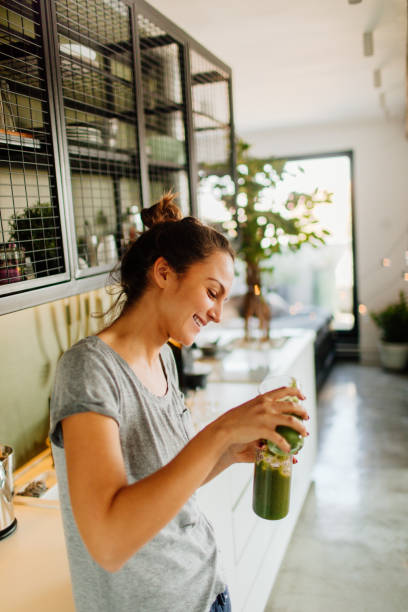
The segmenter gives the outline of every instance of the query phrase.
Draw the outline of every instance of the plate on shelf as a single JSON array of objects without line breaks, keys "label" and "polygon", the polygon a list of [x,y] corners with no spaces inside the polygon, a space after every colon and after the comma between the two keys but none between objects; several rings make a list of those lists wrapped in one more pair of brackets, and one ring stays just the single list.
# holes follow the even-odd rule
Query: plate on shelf
[{"label": "plate on shelf", "polygon": [[24,132],[4,130],[5,129],[0,129],[0,143],[5,143],[5,144],[21,146],[32,148],[40,148],[41,146],[40,141],[29,134]]}]

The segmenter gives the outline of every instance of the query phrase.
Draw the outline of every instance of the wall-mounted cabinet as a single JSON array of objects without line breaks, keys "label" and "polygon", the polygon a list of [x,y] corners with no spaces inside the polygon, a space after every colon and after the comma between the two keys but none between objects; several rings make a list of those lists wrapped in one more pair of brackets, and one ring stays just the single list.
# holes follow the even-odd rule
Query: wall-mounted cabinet
[{"label": "wall-mounted cabinet", "polygon": [[141,204],[136,109],[136,93],[130,7],[120,0],[110,3],[56,0],[53,4],[57,36],[56,43],[57,73],[61,87],[59,108],[63,111],[61,123],[63,129],[64,157],[67,167],[69,198],[72,202],[72,211],[75,239],[74,268],[76,277],[86,276],[112,268],[130,236],[126,223],[129,209],[136,206],[135,215]]},{"label": "wall-mounted cabinet", "polygon": [[103,286],[111,269],[127,244],[141,228],[140,209],[154,202],[165,190],[176,190],[183,214],[202,214],[204,203],[199,201],[200,165],[222,160],[233,178],[231,70],[157,11],[141,0],[0,0],[0,314]]},{"label": "wall-mounted cabinet", "polygon": [[28,1],[18,2],[8,1],[0,4],[0,297],[19,290],[23,287],[29,289],[69,279],[66,251],[61,220],[62,204],[57,184],[58,166],[54,148],[53,110],[49,95],[49,76],[46,71],[47,57],[44,25],[41,21],[37,3]]}]

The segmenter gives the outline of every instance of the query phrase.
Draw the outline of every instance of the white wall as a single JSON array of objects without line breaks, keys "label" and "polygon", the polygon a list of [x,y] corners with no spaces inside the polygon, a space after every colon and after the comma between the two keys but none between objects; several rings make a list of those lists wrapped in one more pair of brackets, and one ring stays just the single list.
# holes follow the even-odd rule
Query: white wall
[{"label": "white wall", "polygon": [[[251,152],[254,156],[287,156],[352,150],[354,154],[354,195],[358,296],[359,303],[365,304],[369,310],[376,310],[397,299],[400,288],[408,291],[408,283],[402,279],[402,272],[405,268],[404,253],[408,246],[408,145],[402,121],[384,120],[374,122],[359,122],[282,128],[257,132],[243,132],[238,134],[252,145]],[[360,317],[360,345],[362,362],[375,364],[378,360],[376,345],[379,333],[368,315]],[[380,261],[384,257],[392,258],[392,268],[383,268]]]}]

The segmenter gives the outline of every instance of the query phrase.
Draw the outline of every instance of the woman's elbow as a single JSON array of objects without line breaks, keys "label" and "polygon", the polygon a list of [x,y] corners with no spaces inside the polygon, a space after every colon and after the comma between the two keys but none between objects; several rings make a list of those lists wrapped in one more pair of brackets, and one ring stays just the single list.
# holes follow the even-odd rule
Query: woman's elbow
[{"label": "woman's elbow", "polygon": [[93,560],[98,565],[104,570],[110,573],[115,573],[119,571],[127,561],[127,558],[125,558],[116,550],[116,546],[109,550],[110,547],[105,545],[102,549],[100,546],[94,547],[88,546],[88,551]]},{"label": "woman's elbow", "polygon": [[110,559],[101,559],[100,561],[96,561],[100,567],[109,573],[115,573],[119,571],[123,566],[125,562],[126,561],[120,562],[116,561],[118,560]]},{"label": "woman's elbow", "polygon": [[92,558],[101,568],[110,573],[117,573],[125,564],[141,547],[144,543],[143,539],[136,542],[130,542],[128,538],[124,538],[119,535],[113,536],[112,533],[107,534],[99,532],[98,535],[94,533],[92,537],[84,538],[84,542],[89,553]]}]

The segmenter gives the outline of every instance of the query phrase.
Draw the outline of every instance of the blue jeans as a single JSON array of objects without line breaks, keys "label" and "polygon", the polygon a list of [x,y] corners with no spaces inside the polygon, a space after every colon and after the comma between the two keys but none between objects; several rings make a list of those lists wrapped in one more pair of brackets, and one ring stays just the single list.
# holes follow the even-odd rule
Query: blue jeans
[{"label": "blue jeans", "polygon": [[217,596],[216,600],[214,602],[211,607],[210,612],[231,612],[231,602],[229,594],[228,588],[226,587],[225,591]]}]

